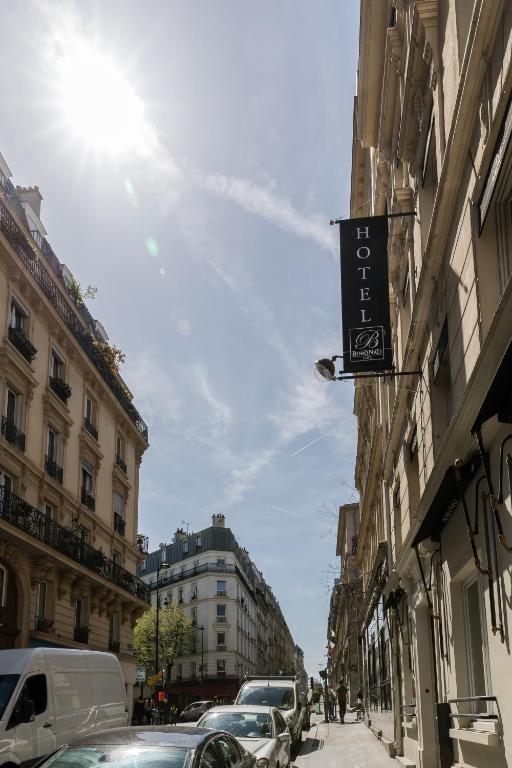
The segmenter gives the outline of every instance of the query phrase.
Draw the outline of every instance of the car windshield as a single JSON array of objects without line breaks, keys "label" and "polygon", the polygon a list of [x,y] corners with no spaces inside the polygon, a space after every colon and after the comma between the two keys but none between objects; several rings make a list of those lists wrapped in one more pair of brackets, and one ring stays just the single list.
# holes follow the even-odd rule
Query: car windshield
[{"label": "car windshield", "polygon": [[14,689],[19,679],[19,675],[15,674],[2,674],[0,677],[0,719],[1,719],[12,695]]},{"label": "car windshield", "polygon": [[69,747],[59,751],[45,762],[41,764],[40,768],[79,768],[95,768],[108,763],[110,768],[137,768],[142,765],[146,768],[184,768],[188,763],[192,750],[170,746],[166,747],[140,745],[135,743],[124,745],[103,745],[79,747]]},{"label": "car windshield", "polygon": [[263,713],[253,713],[209,712],[203,717],[199,723],[200,727],[222,730],[226,731],[239,738],[272,738],[272,728],[270,715]]},{"label": "car windshield", "polygon": [[236,704],[250,704],[257,705],[274,706],[282,710],[288,710],[293,708],[294,702],[293,689],[289,687],[268,686],[258,687],[247,686],[242,690]]}]

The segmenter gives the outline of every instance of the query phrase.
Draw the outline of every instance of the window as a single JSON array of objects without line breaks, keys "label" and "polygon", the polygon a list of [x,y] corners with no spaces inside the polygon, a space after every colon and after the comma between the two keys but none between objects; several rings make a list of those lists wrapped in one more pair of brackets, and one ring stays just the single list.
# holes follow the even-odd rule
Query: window
[{"label": "window", "polygon": [[7,569],[0,565],[0,627],[3,623],[4,619],[3,613],[4,614],[3,610],[6,606],[7,580]]},{"label": "window", "polygon": [[4,415],[8,425],[19,426],[21,406],[21,396],[8,386],[6,389],[6,393],[4,407]]},{"label": "window", "polygon": [[217,595],[220,595],[225,596],[226,594],[226,581],[224,580],[217,580]]},{"label": "window", "polygon": [[274,713],[276,728],[277,735],[278,735],[285,732],[287,727],[283,717],[282,716],[279,711],[276,710]]},{"label": "window", "polygon": [[183,603],[183,589],[181,586],[178,590],[178,601],[180,604]]},{"label": "window", "polygon": [[80,598],[74,602],[74,638],[75,642],[88,643],[88,609],[87,598]]},{"label": "window", "polygon": [[120,618],[119,613],[115,613],[110,615],[109,620],[109,649],[111,652],[118,653],[120,649]]},{"label": "window", "polygon": [[96,401],[87,393],[85,399],[84,422],[84,426],[88,433],[97,440],[98,438],[98,413]]},{"label": "window", "polygon": [[14,299],[12,299],[11,304],[11,308],[10,327],[23,332],[27,332],[28,318],[28,314],[24,308]]},{"label": "window", "polygon": [[52,349],[51,362],[51,367],[50,374],[51,378],[56,379],[63,379],[64,371],[64,360],[58,353],[55,349]]},{"label": "window", "polygon": [[234,743],[225,736],[220,736],[217,740],[217,744],[223,759],[223,766],[226,768],[235,768],[240,764],[241,760],[240,756]]},{"label": "window", "polygon": [[125,511],[125,503],[124,496],[116,490],[113,494],[113,509],[115,514],[124,519]]},{"label": "window", "polygon": [[184,556],[188,554],[189,549],[188,545],[188,541],[184,541],[183,544],[183,554]]},{"label": "window", "polygon": [[46,616],[47,586],[47,583],[43,581],[39,581],[37,584],[36,593],[36,617],[41,618],[45,618]]},{"label": "window", "polygon": [[226,642],[226,636],[224,632],[218,632],[217,635],[217,646],[225,646]]},{"label": "window", "polygon": [[226,663],[224,659],[218,659],[216,663],[217,675],[221,677],[225,676],[226,672]]},{"label": "window", "polygon": [[225,566],[225,559],[223,558],[217,558],[217,566],[221,566],[219,567]]},{"label": "window", "polygon": [[45,466],[46,472],[52,477],[62,483],[63,481],[63,476],[61,452],[62,441],[61,440],[61,435],[50,425],[47,430]]},{"label": "window", "polygon": [[201,754],[199,764],[199,768],[225,768],[224,762],[221,758],[220,754],[217,750],[213,742],[211,741],[206,745]]},{"label": "window", "polygon": [[89,461],[84,459],[82,462],[82,489],[92,494],[94,487],[94,470],[93,465]]},{"label": "window", "polygon": [[469,692],[471,696],[480,696],[491,695],[488,667],[486,634],[484,630],[484,608],[478,577],[474,577],[464,584],[464,612]]},{"label": "window", "polygon": [[125,458],[125,441],[123,436],[119,434],[118,434],[116,438],[116,452],[117,456],[123,459]]},{"label": "window", "polygon": [[53,506],[49,503],[44,502],[42,511],[47,520],[53,520],[54,518],[54,510]]},{"label": "window", "polygon": [[432,375],[433,385],[431,389],[433,430],[435,454],[437,454],[447,431],[452,415],[452,394],[451,371],[449,355],[449,337],[447,320],[445,320],[439,337],[432,365]]},{"label": "window", "polygon": [[197,599],[198,595],[198,587],[197,583],[193,583],[192,586],[191,599],[193,600]]},{"label": "window", "polygon": [[197,535],[195,541],[196,550],[200,550],[202,547],[202,537],[201,535]]},{"label": "window", "polygon": [[226,605],[224,604],[217,604],[216,609],[217,622],[223,622],[225,623],[227,619],[226,614]]},{"label": "window", "polygon": [[47,689],[46,676],[43,674],[36,674],[27,679],[19,696],[12,714],[9,726],[15,725],[17,723],[22,722],[24,703],[27,701],[32,701],[34,706],[34,714],[39,715],[46,711],[47,705]]},{"label": "window", "polygon": [[194,567],[194,571],[196,574],[199,570],[199,560],[194,560],[193,567]]},{"label": "window", "polygon": [[196,626],[197,624],[197,608],[193,608],[191,612],[191,618],[193,626]]},{"label": "window", "polygon": [[119,552],[114,551],[112,556],[113,562],[115,566],[121,566],[121,556]]}]

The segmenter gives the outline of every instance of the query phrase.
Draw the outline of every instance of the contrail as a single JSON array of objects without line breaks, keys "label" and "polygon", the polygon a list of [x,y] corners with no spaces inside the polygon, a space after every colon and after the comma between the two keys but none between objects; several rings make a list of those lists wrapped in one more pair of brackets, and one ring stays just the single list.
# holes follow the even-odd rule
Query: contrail
[{"label": "contrail", "polygon": [[319,441],[330,434],[336,429],[338,428],[336,424],[336,426],[324,433],[319,436],[290,455],[290,459],[306,449]]}]

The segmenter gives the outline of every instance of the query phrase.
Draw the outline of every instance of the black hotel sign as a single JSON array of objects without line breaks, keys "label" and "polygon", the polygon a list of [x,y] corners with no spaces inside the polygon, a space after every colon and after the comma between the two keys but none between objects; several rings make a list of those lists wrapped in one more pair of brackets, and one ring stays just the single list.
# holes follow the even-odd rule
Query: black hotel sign
[{"label": "black hotel sign", "polygon": [[392,355],[390,325],[387,248],[388,240],[388,218],[383,216],[340,221],[341,274],[343,338],[343,372],[368,372],[388,370],[392,369]]}]

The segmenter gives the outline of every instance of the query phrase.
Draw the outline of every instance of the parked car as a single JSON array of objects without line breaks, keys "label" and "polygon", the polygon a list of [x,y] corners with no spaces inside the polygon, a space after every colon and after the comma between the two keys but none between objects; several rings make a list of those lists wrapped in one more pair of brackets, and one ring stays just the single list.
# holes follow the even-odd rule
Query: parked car
[{"label": "parked car", "polygon": [[290,765],[291,737],[281,713],[275,707],[248,705],[226,705],[213,707],[198,722],[198,727],[216,729],[226,731],[235,736],[242,745],[256,757],[258,768],[286,768]]},{"label": "parked car", "polygon": [[128,709],[122,672],[117,657],[110,653],[55,648],[26,648],[0,651],[0,767],[31,764],[75,738],[110,726],[126,726],[128,722]]},{"label": "parked car", "polygon": [[302,741],[303,702],[299,682],[292,676],[277,676],[273,677],[253,676],[246,678],[237,695],[235,705],[246,705],[250,704],[277,707],[284,719],[292,738],[292,745],[296,746]]},{"label": "parked car", "polygon": [[79,739],[61,749],[41,764],[37,768],[99,768],[107,764],[120,768],[135,768],[142,765],[146,768],[226,768],[255,768],[256,758],[244,749],[233,736],[227,733],[188,726],[148,726],[144,727],[129,727],[105,730]]},{"label": "parked car", "polygon": [[179,722],[191,722],[196,721],[208,710],[215,705],[215,702],[211,700],[207,700],[203,701],[199,701],[193,702],[183,709],[178,718]]}]

